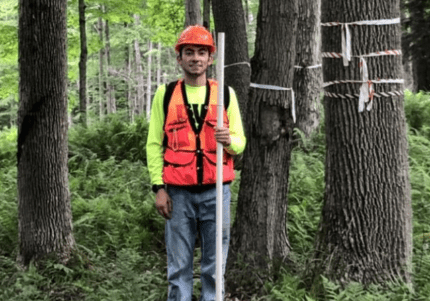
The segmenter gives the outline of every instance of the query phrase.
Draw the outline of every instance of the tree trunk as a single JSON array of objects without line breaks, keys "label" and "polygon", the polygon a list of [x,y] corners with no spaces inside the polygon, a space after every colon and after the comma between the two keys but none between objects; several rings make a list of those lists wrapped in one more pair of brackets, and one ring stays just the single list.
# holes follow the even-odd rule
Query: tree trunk
[{"label": "tree trunk", "polygon": [[[136,76],[138,85],[137,88],[137,96],[136,103],[135,107],[136,109],[135,113],[138,115],[142,113],[143,112],[144,96],[144,85],[143,70],[141,60],[141,54],[140,50],[139,41],[136,39],[134,42],[135,53],[136,69]],[[136,25],[140,24],[140,19],[138,15],[134,15]]]},{"label": "tree trunk", "polygon": [[[225,32],[225,44],[225,83],[233,87],[237,95],[240,106],[242,112],[245,112],[248,98],[248,90],[250,82],[251,70],[249,63],[248,46],[244,13],[241,0],[213,0],[212,4],[216,30],[218,32]],[[243,119],[246,124],[246,114]]]},{"label": "tree trunk", "polygon": [[162,69],[161,64],[161,53],[162,49],[161,47],[161,43],[158,43],[157,61],[157,76],[156,80],[157,88],[161,83],[161,73]]},{"label": "tree trunk", "polygon": [[20,85],[19,92],[20,100],[18,116],[18,145],[17,158],[18,174],[19,252],[18,261],[26,266],[33,260],[39,260],[50,254],[60,262],[67,262],[74,244],[70,198],[68,188],[68,174],[67,161],[68,157],[67,78],[67,25],[66,21],[67,7],[67,0],[40,0],[35,3],[31,1],[19,0],[19,61]]},{"label": "tree trunk", "polygon": [[[104,47],[102,47],[99,52],[99,101],[100,119],[102,119],[104,115],[104,104],[105,90],[104,71]],[[98,23],[99,37],[102,44],[103,44],[103,21],[101,17],[98,18]]]},{"label": "tree trunk", "polygon": [[79,66],[80,77],[79,80],[79,88],[80,110],[80,122],[85,125],[87,124],[87,81],[86,77],[87,65],[87,56],[88,52],[87,50],[86,27],[85,12],[86,6],[84,0],[79,0],[79,16],[80,38],[80,44],[81,50]]},{"label": "tree trunk", "polygon": [[210,16],[211,10],[210,12],[211,4],[211,0],[204,0],[203,3],[203,26],[207,28],[210,32]]},{"label": "tree trunk", "polygon": [[109,68],[111,67],[110,48],[110,41],[109,26],[109,22],[107,19],[105,22],[105,27],[106,43],[105,47],[106,59],[106,77],[107,95],[107,99],[108,113],[115,113],[116,111],[116,102],[114,92],[115,94],[114,89],[110,79],[109,72]]},{"label": "tree trunk", "polygon": [[153,47],[152,42],[153,41],[149,41],[148,46],[148,53],[149,51],[148,58],[148,68],[147,87],[147,92],[146,111],[146,115],[148,120],[150,119],[151,103],[152,95],[151,97],[152,91],[151,92],[152,84],[152,71],[151,73],[152,57],[151,52]]},{"label": "tree trunk", "polygon": [[411,23],[412,37],[412,53],[413,61],[415,90],[418,91],[422,90],[425,91],[430,91],[430,57],[428,54],[430,47],[430,37],[428,33],[428,29],[430,22],[430,17],[428,11],[428,5],[426,1],[418,0],[411,0],[409,3],[409,7]]},{"label": "tree trunk", "polygon": [[[347,97],[343,99],[325,96],[324,102],[327,149],[326,156],[326,189],[321,221],[316,241],[315,269],[313,269],[316,279],[322,274],[331,280],[344,284],[354,281],[364,284],[403,280],[410,283],[412,246],[411,201],[408,173],[408,157],[403,96],[391,96],[375,98],[371,110],[358,111],[358,99]],[[322,0],[322,23],[390,19],[400,17],[399,0],[362,0],[348,1],[336,0],[332,1]],[[350,26],[352,51],[352,56],[372,53],[385,50],[400,49],[401,28],[399,24],[378,26],[374,25]],[[402,78],[402,56],[387,55],[366,58],[370,79],[395,79]],[[348,67],[344,67],[341,59],[324,58],[323,71],[325,82],[340,80],[360,79],[360,60],[353,56]],[[326,27],[322,28],[323,52],[340,52],[341,42],[341,26]],[[337,93],[342,95],[359,93],[360,83],[344,83],[331,85],[325,88],[326,92]],[[403,91],[403,84],[388,83],[390,84],[374,84],[375,93]]]},{"label": "tree trunk", "polygon": [[[127,43],[124,48],[125,56],[125,68],[126,76],[123,81],[123,84],[125,88],[125,101],[128,105],[128,115],[130,119],[130,123],[134,121],[134,108],[131,93],[132,86],[131,79],[131,63],[132,57],[132,47],[130,43]],[[128,28],[128,24],[124,22],[124,28],[126,29]]]},{"label": "tree trunk", "polygon": [[198,24],[202,25],[202,21],[200,4],[200,0],[184,0],[185,8],[185,27],[192,25]]},{"label": "tree trunk", "polygon": [[296,65],[294,77],[294,90],[296,98],[296,105],[297,117],[296,126],[308,136],[312,131],[318,127],[321,104],[320,103],[320,92],[322,81],[321,54],[320,49],[320,18],[321,0],[303,0],[299,2],[299,9],[298,28],[296,42],[297,44]]},{"label": "tree trunk", "polygon": [[[246,262],[255,262],[256,266],[267,267],[267,260],[277,259],[284,261],[288,256],[290,249],[286,231],[286,223],[288,180],[291,150],[290,146],[293,124],[290,109],[292,92],[250,88],[249,103],[245,112],[246,118],[246,130],[248,142],[244,155],[244,161],[239,192],[236,221],[232,230],[231,249],[233,254],[237,252],[243,255]],[[291,88],[293,83],[294,64],[296,48],[296,38],[298,6],[296,0],[266,0],[260,2],[257,25],[256,53],[251,62],[252,68],[252,74],[251,79],[253,83],[272,85]]]}]

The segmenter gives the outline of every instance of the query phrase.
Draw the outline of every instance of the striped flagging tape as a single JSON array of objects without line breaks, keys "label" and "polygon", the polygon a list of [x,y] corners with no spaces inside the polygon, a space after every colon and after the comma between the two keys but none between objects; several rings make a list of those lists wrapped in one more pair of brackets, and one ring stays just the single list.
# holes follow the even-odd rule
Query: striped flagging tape
[{"label": "striped flagging tape", "polygon": [[[371,53],[367,54],[351,56],[352,57],[358,58],[365,57],[387,56],[388,55],[401,55],[403,51],[399,50],[386,50],[384,51]],[[342,53],[330,52],[323,52],[322,55],[323,58],[343,58]]]},{"label": "striped flagging tape", "polygon": [[[369,103],[366,107],[367,110],[370,111],[373,105],[373,99],[376,95],[376,94],[373,88],[373,84],[391,83],[398,84],[403,84],[405,80],[401,79],[387,79],[369,80],[367,72],[367,66],[363,58],[363,61],[360,67],[361,77],[362,75],[363,80],[339,80],[323,83],[324,88],[334,84],[353,83],[358,83],[362,84],[360,87],[360,93],[356,95],[358,95],[359,100],[359,104],[358,108],[359,112],[363,112],[366,103]],[[380,92],[377,97],[380,97],[379,94],[388,97],[392,92]],[[387,95],[380,93],[388,93]],[[324,92],[327,93],[332,93],[330,92]]]},{"label": "striped flagging tape", "polygon": [[[329,92],[325,91],[324,94],[326,96],[333,98],[339,98],[343,99],[350,98],[358,98],[361,96],[358,94],[353,94],[355,95],[347,94],[342,94]],[[401,91],[392,91],[390,92],[382,92],[374,93],[373,96],[378,98],[383,97],[397,96],[401,96],[405,94]]]},{"label": "striped flagging tape", "polygon": [[322,23],[321,26],[341,26],[342,33],[341,38],[342,55],[343,61],[344,66],[348,66],[351,59],[351,36],[349,28],[350,25],[383,25],[400,24],[400,18],[396,18],[394,19],[368,20],[344,23],[338,22],[332,22]]}]

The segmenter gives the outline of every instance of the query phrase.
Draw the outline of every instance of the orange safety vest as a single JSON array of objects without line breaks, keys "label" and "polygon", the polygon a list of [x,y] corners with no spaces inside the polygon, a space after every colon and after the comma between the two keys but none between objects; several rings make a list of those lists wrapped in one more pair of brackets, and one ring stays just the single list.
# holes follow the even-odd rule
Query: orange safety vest
[{"label": "orange safety vest", "polygon": [[[182,186],[205,185],[216,183],[216,152],[217,144],[214,135],[217,122],[217,92],[218,83],[213,80],[208,80],[205,103],[201,109],[201,121],[197,128],[194,120],[193,111],[187,99],[184,81],[180,80],[175,85],[165,113],[164,133],[165,137],[164,143],[165,147],[164,156],[163,181],[167,184]],[[233,164],[233,157],[224,150],[223,171],[223,182],[230,182],[234,180],[235,176]],[[228,128],[229,124],[226,109],[224,109],[224,127]]]}]

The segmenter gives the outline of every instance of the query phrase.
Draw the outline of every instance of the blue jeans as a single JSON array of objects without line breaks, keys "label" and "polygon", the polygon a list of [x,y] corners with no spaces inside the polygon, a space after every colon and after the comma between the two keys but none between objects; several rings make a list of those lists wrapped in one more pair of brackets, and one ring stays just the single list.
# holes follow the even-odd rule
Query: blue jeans
[{"label": "blue jeans", "polygon": [[[193,256],[197,231],[197,222],[200,227],[202,256],[201,263],[201,282],[202,288],[200,301],[211,301],[215,300],[216,260],[216,188],[211,188],[201,192],[190,192],[189,190],[176,186],[168,186],[168,193],[172,199],[173,210],[171,219],[166,221],[165,230],[165,237],[168,262],[167,273],[169,285],[168,290],[168,297],[167,301],[191,301],[193,290]],[[229,184],[223,184],[223,232],[222,236],[223,246],[223,277],[225,272],[225,265],[227,257],[230,237],[230,188]]]}]

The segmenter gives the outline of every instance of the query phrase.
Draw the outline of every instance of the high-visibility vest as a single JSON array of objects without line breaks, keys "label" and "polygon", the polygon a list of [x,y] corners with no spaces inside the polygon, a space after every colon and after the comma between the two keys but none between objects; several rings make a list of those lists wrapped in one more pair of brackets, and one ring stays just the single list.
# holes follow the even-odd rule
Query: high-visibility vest
[{"label": "high-visibility vest", "polygon": [[[184,186],[216,184],[216,153],[217,143],[214,136],[215,132],[214,128],[217,124],[217,82],[213,80],[208,80],[207,85],[207,92],[204,105],[202,106],[200,115],[202,121],[196,126],[193,112],[186,95],[184,81],[180,80],[174,86],[170,99],[165,107],[164,140],[165,149],[164,154],[163,180],[165,184]],[[235,176],[232,156],[224,150],[223,161],[223,183],[233,181]],[[226,108],[224,111],[224,127],[229,128],[229,123]]]}]

